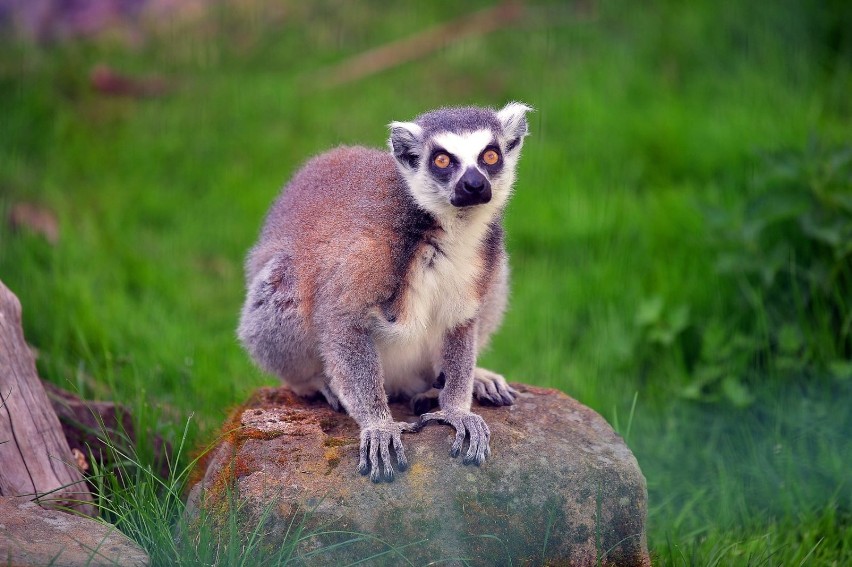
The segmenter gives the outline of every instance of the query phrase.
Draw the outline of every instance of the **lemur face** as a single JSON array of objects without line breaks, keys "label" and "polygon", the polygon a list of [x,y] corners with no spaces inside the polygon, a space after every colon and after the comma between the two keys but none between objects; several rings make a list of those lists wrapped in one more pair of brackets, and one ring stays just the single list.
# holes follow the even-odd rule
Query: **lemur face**
[{"label": "lemur face", "polygon": [[510,103],[500,111],[478,108],[446,108],[427,113],[410,122],[395,122],[391,124],[390,148],[415,200],[424,208],[439,215],[459,209],[487,205],[500,208],[509,197],[523,140],[528,132],[525,114],[532,108],[519,103]]}]

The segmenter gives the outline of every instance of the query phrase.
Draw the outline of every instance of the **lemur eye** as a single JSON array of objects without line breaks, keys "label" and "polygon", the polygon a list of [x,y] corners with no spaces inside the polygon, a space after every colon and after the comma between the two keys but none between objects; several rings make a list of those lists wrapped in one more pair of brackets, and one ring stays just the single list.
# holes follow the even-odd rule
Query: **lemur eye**
[{"label": "lemur eye", "polygon": [[482,156],[482,160],[488,165],[495,165],[499,160],[499,154],[494,150],[487,150]]},{"label": "lemur eye", "polygon": [[442,153],[435,156],[434,161],[435,165],[440,168],[443,169],[447,168],[451,162],[450,157]]}]

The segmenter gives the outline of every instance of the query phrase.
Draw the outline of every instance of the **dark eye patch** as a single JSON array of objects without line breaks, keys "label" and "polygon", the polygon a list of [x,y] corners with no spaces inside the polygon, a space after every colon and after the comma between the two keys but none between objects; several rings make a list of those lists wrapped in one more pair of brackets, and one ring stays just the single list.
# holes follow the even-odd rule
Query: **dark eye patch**
[{"label": "dark eye patch", "polygon": [[[485,147],[480,154],[478,160],[480,166],[484,168],[489,175],[493,175],[499,173],[503,168],[504,158],[503,160],[503,155],[496,143],[497,142],[493,142]],[[490,150],[496,152],[499,157],[498,161],[494,164],[490,165],[486,163],[483,159],[484,154]]]},{"label": "dark eye patch", "polygon": [[[437,179],[443,182],[449,181],[452,177],[455,170],[459,163],[459,160],[452,154],[442,148],[439,147],[434,149],[430,155],[429,162],[430,173]],[[450,162],[449,166],[440,169],[435,163],[435,158],[442,153],[450,158]]]}]

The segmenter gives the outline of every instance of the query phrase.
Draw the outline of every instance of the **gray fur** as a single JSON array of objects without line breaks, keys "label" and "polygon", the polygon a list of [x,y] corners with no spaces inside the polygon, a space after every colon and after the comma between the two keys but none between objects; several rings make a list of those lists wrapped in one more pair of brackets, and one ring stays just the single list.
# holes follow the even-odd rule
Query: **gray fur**
[{"label": "gray fur", "polygon": [[456,108],[451,107],[439,109],[425,113],[417,117],[414,122],[422,127],[427,138],[441,132],[452,132],[458,134],[468,131],[473,131],[481,129],[488,129],[496,134],[502,132],[502,126],[494,111],[490,109],[471,107],[464,107]]},{"label": "gray fur", "polygon": [[[247,293],[238,331],[241,342],[261,368],[278,376],[299,395],[322,394],[334,408],[340,406],[362,427],[359,470],[377,482],[394,478],[393,454],[401,471],[408,465],[400,433],[415,431],[430,421],[444,421],[457,429],[451,455],[459,455],[466,435],[471,440],[464,462],[481,464],[489,453],[490,432],[482,418],[470,411],[472,396],[494,405],[512,404],[516,394],[501,376],[475,366],[477,356],[501,322],[508,295],[508,265],[503,242],[502,213],[510,192],[526,126],[527,107],[513,102],[500,111],[476,108],[442,109],[421,115],[413,122],[391,124],[390,152],[342,147],[312,159],[294,177],[268,213],[260,238],[246,261]],[[457,208],[451,202],[452,185],[462,174],[456,171],[429,173],[430,152],[439,141],[465,153],[457,159],[486,177],[494,196],[485,202]],[[437,398],[441,411],[424,414],[416,424],[394,422],[387,405],[388,395],[428,400],[433,384],[443,386]],[[485,147],[496,147],[500,153],[499,165],[487,167],[480,158]]]}]

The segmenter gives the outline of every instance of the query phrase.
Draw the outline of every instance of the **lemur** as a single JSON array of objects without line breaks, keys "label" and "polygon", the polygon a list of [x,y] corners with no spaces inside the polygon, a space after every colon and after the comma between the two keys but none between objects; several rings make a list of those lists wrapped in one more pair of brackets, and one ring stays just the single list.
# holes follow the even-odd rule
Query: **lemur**
[{"label": "lemur", "polygon": [[[261,368],[280,377],[297,395],[321,394],[335,410],[342,406],[361,428],[358,470],[376,482],[393,480],[392,449],[400,472],[408,466],[400,435],[434,421],[449,423],[457,432],[449,454],[458,457],[466,435],[471,440],[463,463],[480,465],[490,454],[490,431],[483,418],[471,412],[472,397],[494,405],[512,405],[517,393],[502,376],[476,366],[477,356],[501,322],[507,302],[509,272],[502,223],[503,212],[510,195],[524,138],[528,133],[527,106],[513,101],[498,111],[485,108],[443,108],[420,115],[412,121],[390,123],[389,152],[361,147],[339,147],[313,158],[297,172],[270,209],[258,240],[246,260],[247,293],[238,330],[240,341]],[[410,397],[414,406],[437,395],[440,410],[421,414],[419,423],[395,422],[388,407],[388,397]]]}]

